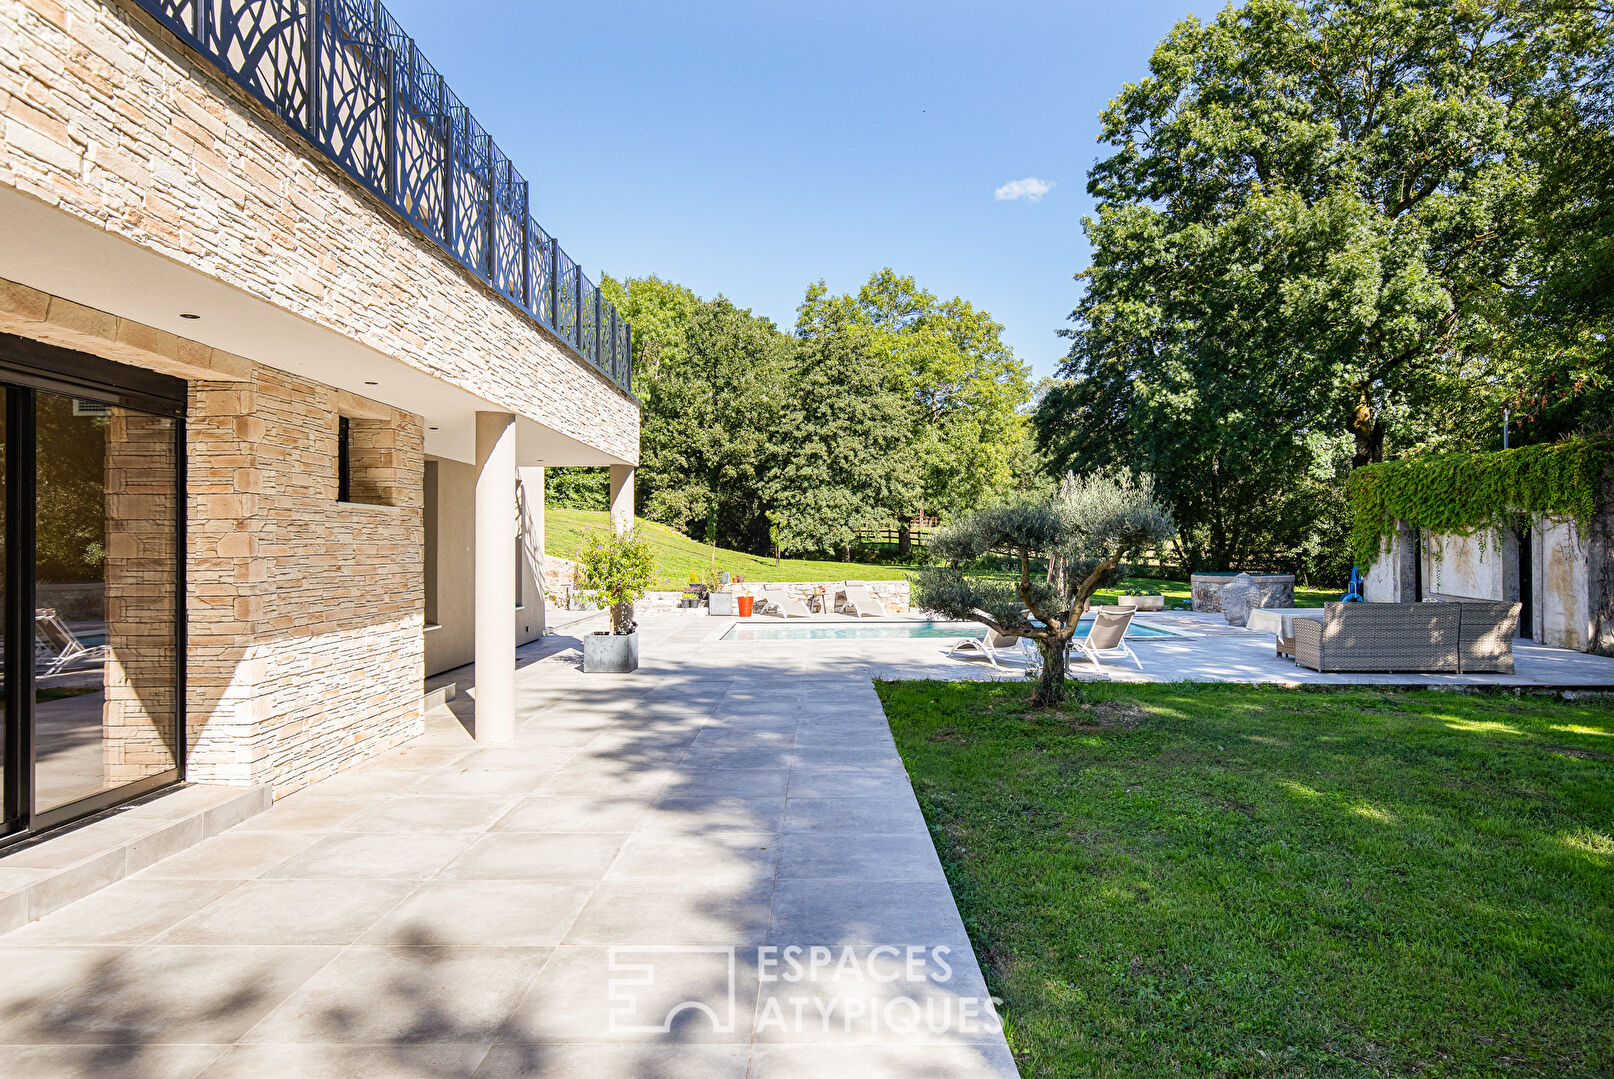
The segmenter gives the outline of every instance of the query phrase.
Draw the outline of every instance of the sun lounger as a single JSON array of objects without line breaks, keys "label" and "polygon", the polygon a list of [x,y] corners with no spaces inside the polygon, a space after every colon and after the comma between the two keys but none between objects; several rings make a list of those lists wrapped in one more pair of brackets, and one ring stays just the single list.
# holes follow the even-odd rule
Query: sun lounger
[{"label": "sun lounger", "polygon": [[1101,671],[1100,654],[1105,653],[1122,653],[1130,657],[1141,671],[1141,662],[1125,641],[1125,635],[1136,612],[1135,608],[1095,607],[1093,621],[1086,636],[1074,642],[1079,650],[1084,655]]},{"label": "sun lounger", "polygon": [[38,608],[35,616],[36,633],[57,653],[48,660],[41,673],[45,675],[55,675],[76,664],[104,663],[110,654],[106,645],[86,647],[60,617],[54,608]]},{"label": "sun lounger", "polygon": [[765,585],[761,589],[761,598],[766,606],[779,617],[810,617],[812,613],[804,602],[792,596],[785,587]]},{"label": "sun lounger", "polygon": [[1015,648],[1021,640],[1017,635],[1004,633],[987,626],[987,634],[983,637],[964,637],[957,640],[947,654],[950,658],[961,652],[978,652],[986,657],[994,668],[1001,668],[998,657],[1000,651]]},{"label": "sun lounger", "polygon": [[884,617],[887,613],[885,606],[872,592],[867,586],[847,582],[845,588],[845,599],[847,607],[858,617]]}]

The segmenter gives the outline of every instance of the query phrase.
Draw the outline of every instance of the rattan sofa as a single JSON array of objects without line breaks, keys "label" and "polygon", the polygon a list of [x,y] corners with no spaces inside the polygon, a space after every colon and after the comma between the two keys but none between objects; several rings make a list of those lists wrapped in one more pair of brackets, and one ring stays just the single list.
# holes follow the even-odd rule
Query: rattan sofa
[{"label": "rattan sofa", "polygon": [[1512,642],[1521,606],[1516,603],[1479,601],[1395,604],[1391,603],[1327,603],[1322,620],[1296,620],[1294,625],[1295,663],[1320,672],[1513,672]]}]

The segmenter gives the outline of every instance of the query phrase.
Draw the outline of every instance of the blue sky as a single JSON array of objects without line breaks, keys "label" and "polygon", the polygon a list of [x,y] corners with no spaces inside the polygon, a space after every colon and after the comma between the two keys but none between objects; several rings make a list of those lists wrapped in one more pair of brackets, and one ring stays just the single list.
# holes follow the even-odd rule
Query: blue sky
[{"label": "blue sky", "polygon": [[[1152,47],[1190,10],[1209,17],[1216,8],[1178,2],[961,3],[894,0],[710,3],[657,2],[494,3],[489,0],[388,0],[388,7],[531,183],[534,214],[593,277],[659,274],[709,297],[719,292],[788,328],[807,283],[822,278],[837,292],[853,289],[887,264],[943,296],[962,295],[1004,323],[1007,341],[1039,376],[1052,373],[1065,348],[1056,336],[1079,295],[1073,275],[1087,264],[1080,219],[1091,210],[1084,177],[1097,153],[1097,114],[1125,83],[1143,77]],[[1032,177],[1053,185],[1042,197],[996,198],[998,188]]]}]

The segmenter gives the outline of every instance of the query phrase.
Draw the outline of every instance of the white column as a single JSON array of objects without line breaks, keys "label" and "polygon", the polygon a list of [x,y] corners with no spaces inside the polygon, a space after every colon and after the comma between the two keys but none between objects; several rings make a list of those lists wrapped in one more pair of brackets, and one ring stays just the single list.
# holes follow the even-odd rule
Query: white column
[{"label": "white column", "polygon": [[634,465],[611,465],[609,469],[609,499],[610,517],[613,529],[619,535],[631,529],[634,524]]},{"label": "white column", "polygon": [[534,583],[536,608],[535,617],[539,634],[547,632],[544,587],[545,549],[544,545],[545,515],[544,505],[545,491],[545,476],[543,466],[518,467],[518,474],[523,494],[522,500],[523,516],[521,524],[524,538],[523,546],[528,568]]},{"label": "white column", "polygon": [[477,412],[476,421],[475,537],[474,548],[476,720],[475,731],[477,742],[505,742],[514,737],[515,628],[512,614],[516,600],[514,546],[516,539],[515,503],[516,465],[514,416],[507,413]]}]

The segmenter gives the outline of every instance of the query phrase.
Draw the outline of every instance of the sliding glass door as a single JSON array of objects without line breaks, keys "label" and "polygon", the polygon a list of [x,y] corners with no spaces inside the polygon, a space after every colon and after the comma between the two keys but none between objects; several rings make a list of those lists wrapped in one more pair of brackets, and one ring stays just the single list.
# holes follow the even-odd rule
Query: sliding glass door
[{"label": "sliding glass door", "polygon": [[0,389],[5,399],[4,467],[4,699],[6,728],[3,788],[6,833],[13,839],[80,817],[179,779],[181,764],[181,527],[183,383],[0,335]]}]

